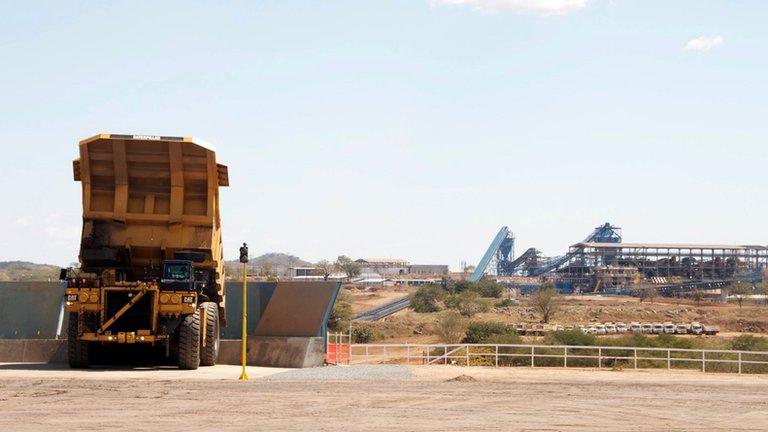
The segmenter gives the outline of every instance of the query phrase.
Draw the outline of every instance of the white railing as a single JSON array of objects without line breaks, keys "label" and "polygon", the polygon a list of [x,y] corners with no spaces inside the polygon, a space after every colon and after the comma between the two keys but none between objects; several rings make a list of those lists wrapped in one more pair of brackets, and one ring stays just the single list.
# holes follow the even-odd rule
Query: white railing
[{"label": "white railing", "polygon": [[350,363],[447,364],[478,366],[576,367],[597,368],[623,368],[642,369],[646,368],[693,369],[705,372],[752,373],[768,373],[768,352],[638,347],[495,344],[351,344],[350,349]]}]

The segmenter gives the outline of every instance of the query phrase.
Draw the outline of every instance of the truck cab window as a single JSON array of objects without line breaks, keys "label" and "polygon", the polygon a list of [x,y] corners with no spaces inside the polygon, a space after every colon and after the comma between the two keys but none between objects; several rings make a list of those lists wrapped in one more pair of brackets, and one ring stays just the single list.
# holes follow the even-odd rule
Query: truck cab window
[{"label": "truck cab window", "polygon": [[188,265],[182,264],[165,264],[163,279],[182,280],[190,280],[190,269]]}]

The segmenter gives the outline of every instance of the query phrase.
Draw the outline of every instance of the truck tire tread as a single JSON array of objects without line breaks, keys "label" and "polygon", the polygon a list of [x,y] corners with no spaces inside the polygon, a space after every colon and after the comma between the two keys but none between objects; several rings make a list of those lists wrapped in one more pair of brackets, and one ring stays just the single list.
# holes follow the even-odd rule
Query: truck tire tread
[{"label": "truck tire tread", "polygon": [[200,364],[200,314],[197,310],[195,313],[188,315],[182,319],[179,327],[178,350],[178,367],[181,369],[193,370],[198,368]]},{"label": "truck tire tread", "polygon": [[[206,328],[205,336],[206,346],[202,346],[201,347],[200,356],[200,362],[201,366],[215,366],[219,352],[219,326],[218,305],[213,302],[203,302],[200,309],[205,310]],[[202,337],[201,339],[201,346],[202,345]]]},{"label": "truck tire tread", "polygon": [[68,335],[68,362],[71,368],[90,368],[89,342],[80,340],[78,338],[79,334],[78,329],[78,313],[69,313]]}]

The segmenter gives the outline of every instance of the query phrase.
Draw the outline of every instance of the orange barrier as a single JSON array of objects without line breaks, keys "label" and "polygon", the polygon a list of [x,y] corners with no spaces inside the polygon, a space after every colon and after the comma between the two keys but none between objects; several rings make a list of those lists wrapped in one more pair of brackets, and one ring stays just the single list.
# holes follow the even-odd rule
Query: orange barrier
[{"label": "orange barrier", "polygon": [[327,364],[338,365],[348,365],[350,362],[350,349],[349,344],[339,343],[327,343],[326,361]]}]

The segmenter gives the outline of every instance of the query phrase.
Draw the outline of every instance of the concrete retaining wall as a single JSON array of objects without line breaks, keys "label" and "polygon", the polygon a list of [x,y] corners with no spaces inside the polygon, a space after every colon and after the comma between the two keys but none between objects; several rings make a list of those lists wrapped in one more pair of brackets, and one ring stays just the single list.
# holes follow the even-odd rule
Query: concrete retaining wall
[{"label": "concrete retaining wall", "polygon": [[2,339],[0,342],[0,362],[20,362],[43,363],[58,363],[67,361],[67,357],[66,340],[42,339]]},{"label": "concrete retaining wall", "polygon": [[[324,361],[324,342],[322,337],[261,337],[248,337],[247,364],[255,366],[297,368],[322,366]],[[63,363],[67,362],[66,340],[40,339],[0,339],[0,363],[13,362],[52,363]],[[221,340],[218,364],[226,364],[239,365],[241,357],[241,340]]]}]

